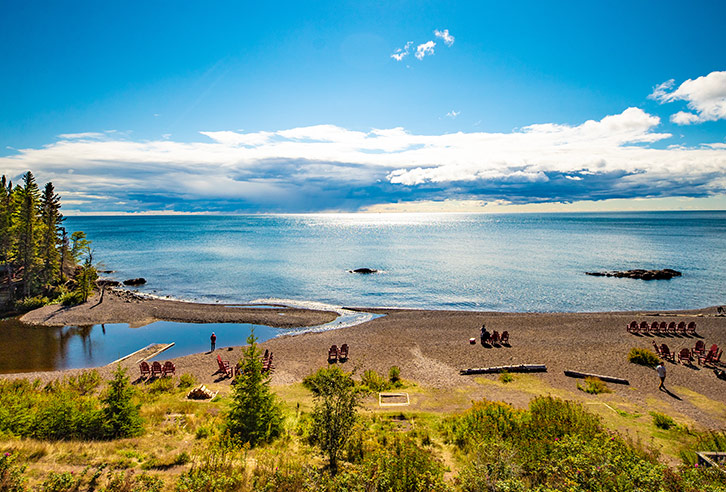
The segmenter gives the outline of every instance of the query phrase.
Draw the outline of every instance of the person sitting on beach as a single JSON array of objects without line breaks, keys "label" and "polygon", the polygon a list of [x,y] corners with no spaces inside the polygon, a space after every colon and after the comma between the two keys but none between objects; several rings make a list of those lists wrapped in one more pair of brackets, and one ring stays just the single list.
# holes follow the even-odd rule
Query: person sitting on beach
[{"label": "person sitting on beach", "polygon": [[486,329],[485,324],[483,324],[481,330],[481,343],[483,344],[487,342],[490,338],[490,334],[488,330]]}]

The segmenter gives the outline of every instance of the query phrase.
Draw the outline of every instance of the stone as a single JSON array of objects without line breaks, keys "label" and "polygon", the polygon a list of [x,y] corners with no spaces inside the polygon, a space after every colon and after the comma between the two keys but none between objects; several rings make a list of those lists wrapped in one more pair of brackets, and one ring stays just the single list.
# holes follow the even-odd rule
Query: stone
[{"label": "stone", "polygon": [[365,268],[360,268],[352,270],[349,271],[350,273],[367,274],[377,273],[377,269]]},{"label": "stone", "polygon": [[128,279],[123,281],[123,284],[129,286],[135,286],[142,285],[146,283],[146,279],[144,278],[136,278],[132,279]]},{"label": "stone", "polygon": [[621,271],[591,272],[585,272],[586,275],[597,276],[601,276],[621,278],[627,278],[647,280],[660,280],[665,279],[667,280],[678,276],[682,276],[681,272],[671,269],[654,270],[632,269],[633,270]]}]

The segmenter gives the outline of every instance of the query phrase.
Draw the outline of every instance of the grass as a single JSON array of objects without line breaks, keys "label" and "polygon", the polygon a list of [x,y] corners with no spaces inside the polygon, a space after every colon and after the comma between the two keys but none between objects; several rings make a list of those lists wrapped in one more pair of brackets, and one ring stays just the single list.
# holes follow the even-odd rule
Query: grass
[{"label": "grass", "polygon": [[660,362],[659,357],[653,352],[647,349],[637,348],[632,348],[628,356],[628,361],[632,363],[641,365],[649,367],[653,367],[657,366]]},{"label": "grass", "polygon": [[582,391],[586,393],[593,394],[612,393],[612,391],[603,381],[598,378],[594,377],[585,378],[585,385],[577,384],[577,388]]}]

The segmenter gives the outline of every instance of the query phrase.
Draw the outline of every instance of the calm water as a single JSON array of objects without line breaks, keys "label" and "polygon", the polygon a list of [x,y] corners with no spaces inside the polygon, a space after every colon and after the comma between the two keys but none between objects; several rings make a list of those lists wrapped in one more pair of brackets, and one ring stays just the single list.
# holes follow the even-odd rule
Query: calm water
[{"label": "calm water", "polygon": [[[144,217],[70,217],[65,221],[69,231],[84,230],[93,242],[94,256],[117,280],[144,276],[149,282],[139,290],[154,294],[192,300],[233,304],[281,299],[303,304],[318,302],[339,306],[392,306],[418,308],[517,311],[579,311],[684,309],[726,304],[726,212],[673,212],[663,213],[485,215],[408,214],[404,215],[202,216]],[[176,346],[160,358],[208,350],[210,331],[218,333],[218,346],[242,344],[251,325],[189,324],[160,322],[135,330],[124,325],[24,329],[13,321],[0,322],[3,336],[0,351],[0,372],[94,366],[110,362],[150,343],[175,342]],[[667,281],[647,281],[585,276],[584,271],[665,267],[683,271],[683,276]],[[262,341],[283,331],[259,326],[254,329]],[[382,271],[373,275],[350,274],[347,270],[366,266]],[[343,317],[343,325],[360,321]]]},{"label": "calm water", "polygon": [[[474,309],[512,311],[580,311],[693,308],[726,303],[726,212],[672,212],[658,213],[470,215],[432,214],[369,214],[278,216],[69,217],[65,224],[71,231],[84,230],[92,241],[96,257],[118,280],[144,276],[148,281],[141,291],[193,300],[233,303],[272,298],[314,301],[350,306],[392,306],[443,309]],[[684,276],[668,281],[646,281],[585,276],[583,271],[639,268],[672,268],[682,271]],[[346,272],[357,267],[373,267],[383,272],[375,275],[359,275]]]}]

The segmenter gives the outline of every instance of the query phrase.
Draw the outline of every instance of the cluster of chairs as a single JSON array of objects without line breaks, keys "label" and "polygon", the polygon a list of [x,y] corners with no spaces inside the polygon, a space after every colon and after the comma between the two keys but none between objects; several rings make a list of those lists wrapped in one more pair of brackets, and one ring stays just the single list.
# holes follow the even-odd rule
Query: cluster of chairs
[{"label": "cluster of chairs", "polygon": [[720,350],[716,344],[712,345],[708,352],[706,352],[705,344],[702,340],[698,340],[693,349],[686,348],[682,348],[678,353],[670,351],[669,347],[664,343],[658,346],[654,340],[653,345],[656,352],[659,356],[667,360],[670,360],[675,363],[677,358],[679,363],[692,364],[693,360],[697,360],[699,365],[712,364],[721,364],[720,360],[723,350]]},{"label": "cluster of chairs", "polygon": [[488,338],[481,336],[481,344],[499,345],[497,344],[505,345],[509,345],[509,334],[507,330],[503,331],[500,335],[498,331],[494,330],[489,336]]},{"label": "cluster of chairs", "polygon": [[[238,362],[233,368],[228,360],[223,360],[219,354],[217,356],[218,370],[213,374],[224,374],[224,377],[234,377],[242,372],[241,362]],[[266,349],[262,357],[262,373],[271,373],[274,368],[273,359],[273,353]]]},{"label": "cluster of chairs", "polygon": [[626,330],[630,333],[637,334],[670,335],[696,335],[696,325],[695,321],[692,321],[687,324],[683,321],[676,323],[675,321],[671,321],[670,323],[654,321],[650,323],[643,321],[640,323],[633,321],[626,326]]},{"label": "cluster of chairs", "polygon": [[328,352],[328,363],[343,362],[347,361],[349,352],[349,348],[347,344],[343,344],[339,349],[336,345],[332,345]]},{"label": "cluster of chairs", "polygon": [[166,361],[163,365],[159,362],[155,361],[150,365],[147,361],[142,361],[139,366],[140,372],[140,378],[152,377],[150,378],[173,375],[175,374],[175,367],[174,363],[170,361]]}]

